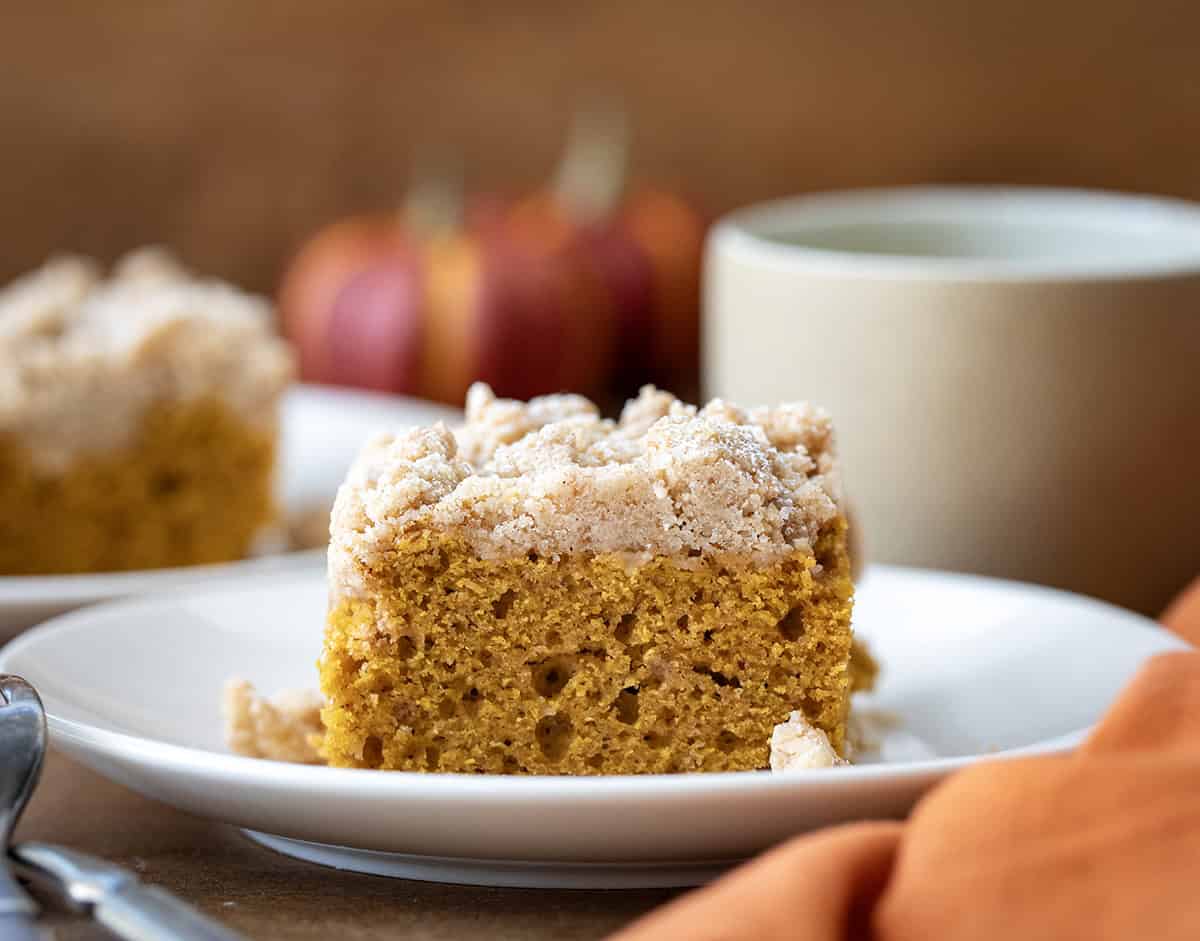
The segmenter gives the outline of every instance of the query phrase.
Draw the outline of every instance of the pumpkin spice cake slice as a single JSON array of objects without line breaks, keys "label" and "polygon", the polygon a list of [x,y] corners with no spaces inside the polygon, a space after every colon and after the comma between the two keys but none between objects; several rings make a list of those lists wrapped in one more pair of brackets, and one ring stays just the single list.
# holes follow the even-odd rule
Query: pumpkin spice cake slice
[{"label": "pumpkin spice cake slice", "polygon": [[522,403],[497,399],[479,384],[468,396],[466,426],[456,434],[441,425],[375,439],[364,449],[338,494],[331,525],[329,613],[321,662],[323,756],[332,766],[481,773],[610,774],[761,769],[769,765],[773,729],[784,722],[824,741],[827,765],[844,750],[851,677],[851,578],[832,427],[826,414],[804,403],[747,411],[718,400],[699,410],[647,386],[614,423],[579,396],[553,396]]},{"label": "pumpkin spice cake slice", "polygon": [[273,522],[279,402],[292,373],[292,354],[272,332],[269,305],[226,284],[194,277],[161,251],[148,249],[127,256],[107,279],[91,260],[71,257],[58,258],[0,290],[0,576],[112,571],[221,562],[242,558]]}]

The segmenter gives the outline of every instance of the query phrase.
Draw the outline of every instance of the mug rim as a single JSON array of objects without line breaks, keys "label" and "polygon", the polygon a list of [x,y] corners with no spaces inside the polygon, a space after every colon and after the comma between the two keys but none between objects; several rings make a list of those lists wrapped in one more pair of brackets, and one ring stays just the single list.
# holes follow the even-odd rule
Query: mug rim
[{"label": "mug rim", "polygon": [[[1060,281],[1164,278],[1200,274],[1200,203],[1177,198],[1101,190],[1037,186],[979,185],[919,185],[826,191],[769,201],[734,210],[717,221],[710,236],[709,251],[764,266],[821,275],[866,278],[962,281]],[[943,255],[837,249],[780,239],[781,229],[796,237],[831,231],[838,225],[895,226],[930,223],[986,230],[1013,223],[1044,224],[1050,212],[1054,223],[1145,239],[1148,248],[1126,258],[1112,252],[1095,257],[1083,255],[1037,256]]]}]

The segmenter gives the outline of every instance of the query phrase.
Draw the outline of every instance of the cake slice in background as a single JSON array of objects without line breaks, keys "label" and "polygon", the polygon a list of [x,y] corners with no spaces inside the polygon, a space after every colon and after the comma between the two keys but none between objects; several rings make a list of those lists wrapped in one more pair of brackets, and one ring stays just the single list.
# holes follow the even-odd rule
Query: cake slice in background
[{"label": "cake slice in background", "polygon": [[106,280],[92,262],[77,258],[58,258],[0,291],[0,575],[114,571],[221,562],[242,558],[273,519],[279,400],[292,374],[292,358],[285,344],[273,334],[267,303],[219,282],[198,280],[158,250],[145,250],[126,257]]},{"label": "cake slice in background", "polygon": [[698,410],[648,386],[616,422],[601,419],[591,402],[576,396],[552,396],[525,403],[496,399],[487,387],[475,386],[468,397],[466,426],[456,434],[441,425],[377,438],[366,446],[339,492],[332,519],[329,614],[321,663],[325,759],[334,766],[484,773],[605,774],[761,769],[768,767],[773,729],[791,717],[819,731],[837,753],[843,753],[851,685],[851,576],[831,420],[806,403],[747,411],[717,400]]}]

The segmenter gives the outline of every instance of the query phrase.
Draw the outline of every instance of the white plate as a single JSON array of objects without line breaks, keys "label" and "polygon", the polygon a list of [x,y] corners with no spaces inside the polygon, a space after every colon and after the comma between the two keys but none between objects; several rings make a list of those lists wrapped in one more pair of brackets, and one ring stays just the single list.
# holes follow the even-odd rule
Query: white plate
[{"label": "white plate", "polygon": [[[299,512],[332,499],[348,465],[367,436],[377,430],[442,420],[455,421],[462,416],[458,411],[429,402],[301,384],[290,389],[283,402],[280,488],[281,502],[287,512]],[[143,571],[57,576],[0,576],[0,642],[47,617],[93,602],[188,586],[202,580],[268,571],[320,570],[325,555],[321,549],[261,556],[229,564]]]},{"label": "white plate", "polygon": [[198,814],[259,832],[261,840],[285,852],[345,868],[428,879],[503,885],[589,886],[678,885],[702,881],[721,867],[800,831],[841,821],[903,816],[921,794],[950,771],[997,751],[1055,751],[1076,743],[1148,655],[1187,646],[1139,615],[1066,593],[982,578],[881,567],[870,570],[860,589],[855,621],[885,666],[880,687],[868,707],[896,714],[902,725],[887,745],[920,743],[935,758],[902,762],[885,747],[881,763],[785,775],[762,772],[602,778],[463,776],[306,767],[237,757],[224,753],[219,704],[223,682],[232,675],[246,676],[264,691],[314,685],[326,590],[321,575],[264,576],[226,590],[115,603],[73,612],[29,632],[0,652],[0,670],[23,674],[42,691],[55,744],[96,770],[140,792]]}]

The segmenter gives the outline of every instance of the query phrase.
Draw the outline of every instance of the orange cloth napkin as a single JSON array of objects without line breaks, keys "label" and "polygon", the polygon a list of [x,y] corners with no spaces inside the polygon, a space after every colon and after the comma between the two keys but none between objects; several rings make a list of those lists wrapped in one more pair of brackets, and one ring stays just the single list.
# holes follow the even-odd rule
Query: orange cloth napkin
[{"label": "orange cloth napkin", "polygon": [[[924,797],[906,823],[866,823],[839,827],[797,838],[711,885],[650,914],[616,936],[621,941],[780,941],[784,939],[902,941],[1034,941],[1195,941],[1200,938],[1200,651],[1161,655],[1146,664],[1082,747],[1075,754],[983,763],[955,775]],[[1200,580],[1165,613],[1163,623],[1200,647]]]}]

